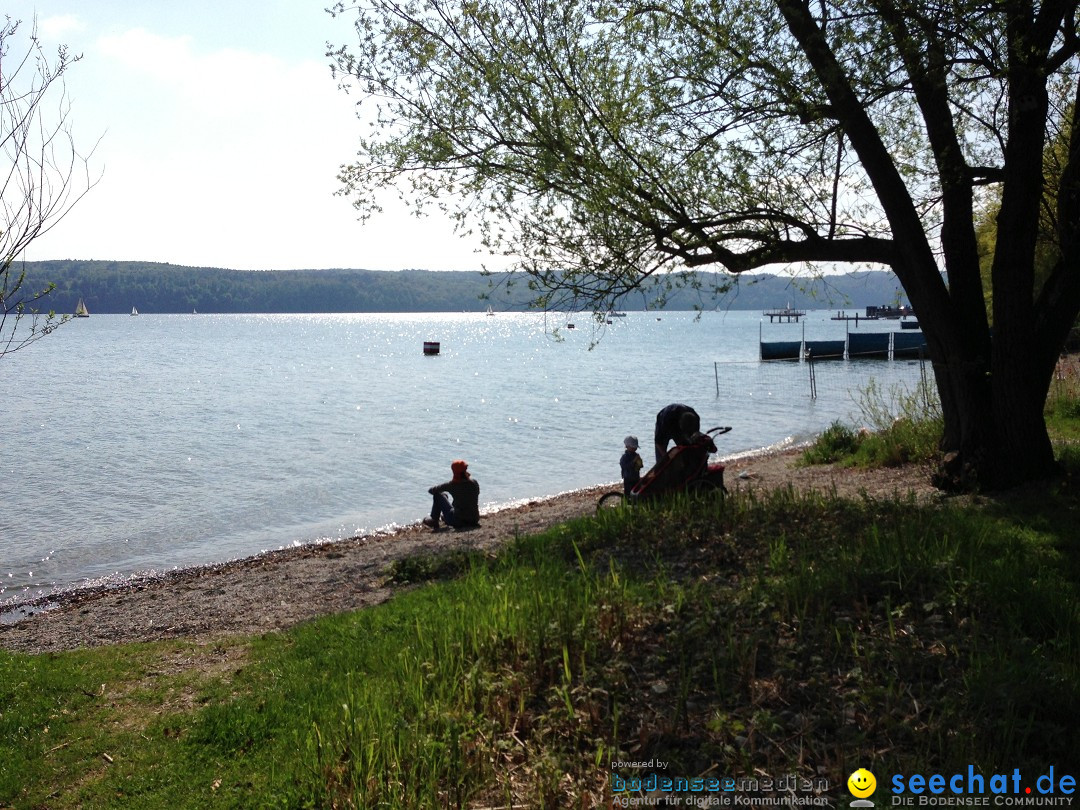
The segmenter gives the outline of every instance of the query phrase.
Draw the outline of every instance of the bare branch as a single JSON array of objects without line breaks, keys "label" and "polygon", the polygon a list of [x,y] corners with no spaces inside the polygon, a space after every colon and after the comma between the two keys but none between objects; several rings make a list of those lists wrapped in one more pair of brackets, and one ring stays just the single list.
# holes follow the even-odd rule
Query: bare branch
[{"label": "bare branch", "polygon": [[68,70],[81,59],[60,46],[52,60],[48,58],[34,28],[25,33],[20,22],[8,20],[0,26],[0,357],[25,346],[52,332],[68,319],[43,308],[52,286],[35,290],[25,288],[25,274],[16,268],[27,247],[59,224],[73,207],[97,184],[99,178],[91,175],[90,162],[95,149],[83,154],[76,146],[70,126],[71,108],[63,78]]}]

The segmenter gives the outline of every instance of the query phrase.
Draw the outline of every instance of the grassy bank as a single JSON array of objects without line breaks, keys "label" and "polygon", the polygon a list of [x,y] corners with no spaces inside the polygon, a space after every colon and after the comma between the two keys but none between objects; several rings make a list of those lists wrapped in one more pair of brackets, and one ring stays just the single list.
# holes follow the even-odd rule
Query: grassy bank
[{"label": "grassy bank", "polygon": [[[847,805],[846,776],[860,766],[879,774],[878,806],[888,804],[884,774],[980,772],[1080,772],[1080,552],[1074,539],[1080,512],[1077,478],[1067,475],[1047,491],[952,505],[857,501],[788,492],[605,514],[514,542],[496,557],[462,555],[406,560],[390,574],[416,586],[382,607],[320,620],[281,634],[201,645],[173,642],[39,656],[0,654],[0,807],[593,807],[611,799],[612,762],[664,762],[660,776],[800,777],[805,792]],[[619,767],[619,777],[648,776],[650,768]]]}]

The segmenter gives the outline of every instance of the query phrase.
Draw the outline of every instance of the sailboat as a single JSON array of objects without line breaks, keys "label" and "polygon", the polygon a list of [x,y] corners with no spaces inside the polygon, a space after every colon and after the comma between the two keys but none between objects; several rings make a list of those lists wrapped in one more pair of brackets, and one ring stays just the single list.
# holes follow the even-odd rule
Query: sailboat
[{"label": "sailboat", "polygon": [[486,315],[489,316],[494,316],[494,313],[495,314],[491,305],[490,304],[487,308]]},{"label": "sailboat", "polygon": [[131,316],[137,316],[139,313],[136,307],[133,307],[131,312]]},{"label": "sailboat", "polygon": [[89,317],[89,313],[82,298],[80,298],[77,304],[75,311],[75,317]]}]

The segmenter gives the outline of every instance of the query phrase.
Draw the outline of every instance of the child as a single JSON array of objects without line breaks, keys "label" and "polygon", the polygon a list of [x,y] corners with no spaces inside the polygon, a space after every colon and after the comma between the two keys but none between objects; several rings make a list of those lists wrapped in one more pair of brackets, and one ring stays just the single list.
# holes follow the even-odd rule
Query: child
[{"label": "child", "polygon": [[624,494],[629,496],[631,489],[640,481],[640,471],[643,466],[643,462],[637,451],[639,446],[638,439],[633,436],[627,436],[624,440],[625,451],[620,460],[620,465],[624,486]]}]

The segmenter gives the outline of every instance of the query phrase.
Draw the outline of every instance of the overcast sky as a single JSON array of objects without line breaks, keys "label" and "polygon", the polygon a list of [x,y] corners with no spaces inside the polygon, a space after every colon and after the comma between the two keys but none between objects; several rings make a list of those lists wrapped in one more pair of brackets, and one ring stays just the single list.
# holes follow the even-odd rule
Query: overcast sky
[{"label": "overcast sky", "polygon": [[330,74],[324,44],[354,42],[348,19],[332,19],[324,10],[327,0],[7,0],[3,13],[29,27],[36,16],[39,36],[50,56],[61,43],[84,57],[67,78],[76,142],[87,149],[100,137],[93,164],[102,174],[100,182],[54,231],[31,245],[26,260],[67,259],[139,260],[243,269],[353,268],[458,270],[477,269],[489,258],[475,251],[478,243],[455,237],[448,222],[429,217],[418,221],[392,200],[385,200],[386,214],[362,226],[347,199],[336,195],[338,167],[353,157],[361,127],[354,113],[355,98],[344,94]]}]

